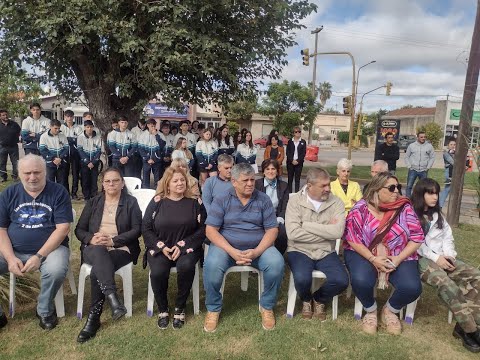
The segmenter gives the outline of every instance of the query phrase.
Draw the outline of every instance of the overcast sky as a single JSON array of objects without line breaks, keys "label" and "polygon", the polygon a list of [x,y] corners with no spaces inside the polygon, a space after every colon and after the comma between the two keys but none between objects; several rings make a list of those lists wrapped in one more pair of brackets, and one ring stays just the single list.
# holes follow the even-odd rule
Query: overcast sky
[{"label": "overcast sky", "polygon": [[[386,97],[384,88],[364,97],[364,109],[368,112],[375,111],[380,108],[393,109],[409,104],[434,107],[436,99],[444,99],[448,93],[452,99],[461,100],[465,78],[466,69],[473,29],[477,1],[472,0],[313,0],[319,9],[302,22],[307,28],[297,32],[296,39],[298,45],[288,50],[289,65],[283,69],[282,80],[297,80],[306,85],[312,79],[313,57],[309,67],[303,66],[300,50],[308,47],[313,54],[314,36],[310,32],[323,24],[324,28],[319,34],[318,52],[349,51],[354,55],[356,68],[376,59],[376,63],[366,66],[360,71],[358,91],[360,95],[384,84],[389,80],[393,83],[392,96]],[[326,107],[332,107],[342,111],[342,97],[351,93],[352,73],[351,61],[347,55],[326,56],[318,56],[317,75],[317,84],[324,81],[330,82],[334,91],[331,99],[327,102]]]}]

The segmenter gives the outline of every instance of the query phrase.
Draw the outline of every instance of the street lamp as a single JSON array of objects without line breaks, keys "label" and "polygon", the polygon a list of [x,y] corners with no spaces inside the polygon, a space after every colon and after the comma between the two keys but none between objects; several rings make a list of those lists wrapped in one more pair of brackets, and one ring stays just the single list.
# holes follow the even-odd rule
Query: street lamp
[{"label": "street lamp", "polygon": [[376,60],[375,60],[370,61],[370,62],[363,65],[358,68],[356,82],[356,86],[355,93],[356,95],[354,101],[354,113],[356,113],[356,107],[357,101],[356,97],[358,94],[359,75],[361,69],[371,64],[376,63]]}]

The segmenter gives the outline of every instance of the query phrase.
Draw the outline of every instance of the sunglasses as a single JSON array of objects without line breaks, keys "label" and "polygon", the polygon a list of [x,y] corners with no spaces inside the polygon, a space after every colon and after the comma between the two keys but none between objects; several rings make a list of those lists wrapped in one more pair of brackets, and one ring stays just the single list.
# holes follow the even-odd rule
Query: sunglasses
[{"label": "sunglasses", "polygon": [[401,190],[402,186],[401,184],[395,185],[392,184],[392,185],[385,187],[382,188],[388,189],[389,192],[394,193],[395,191],[395,189],[397,189],[399,193]]},{"label": "sunglasses", "polygon": [[294,131],[294,133],[301,133],[301,131]]}]

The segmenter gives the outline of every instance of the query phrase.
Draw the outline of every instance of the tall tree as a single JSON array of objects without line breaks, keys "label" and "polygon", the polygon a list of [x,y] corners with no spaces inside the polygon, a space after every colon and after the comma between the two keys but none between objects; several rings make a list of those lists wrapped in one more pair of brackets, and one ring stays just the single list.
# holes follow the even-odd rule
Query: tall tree
[{"label": "tall tree", "polygon": [[226,116],[228,120],[239,120],[250,121],[252,117],[253,113],[257,111],[257,99],[255,96],[253,99],[247,100],[243,100],[231,103],[226,106]]},{"label": "tall tree", "polygon": [[460,117],[456,151],[455,158],[450,196],[450,200],[448,206],[447,219],[450,225],[457,227],[459,223],[460,211],[462,200],[465,171],[465,161],[468,151],[468,140],[471,135],[471,125],[474,109],[480,69],[480,0],[477,0],[477,7],[476,18],[472,38],[470,53],[466,75],[462,105]]},{"label": "tall tree", "polygon": [[323,108],[325,106],[326,102],[327,101],[331,98],[332,92],[332,85],[328,82],[322,82],[320,85],[319,89],[320,97],[320,102]]},{"label": "tall tree", "polygon": [[260,111],[267,115],[271,115],[275,117],[274,126],[280,133],[287,136],[292,135],[293,127],[302,125],[305,130],[311,130],[316,117],[321,109],[321,105],[315,100],[311,93],[311,87],[302,85],[296,81],[289,82],[285,79],[283,82],[270,84]]},{"label": "tall tree", "polygon": [[97,119],[100,127],[106,129],[110,118],[118,114],[138,116],[146,100],[157,96],[168,105],[174,107],[183,102],[203,104],[207,101],[221,104],[238,100],[255,89],[258,80],[264,78],[278,78],[286,61],[286,49],[295,44],[294,31],[303,27],[299,22],[317,8],[307,0],[236,1],[196,0],[164,0],[160,1],[140,0],[40,0],[36,1],[18,0],[4,0],[0,2],[1,56],[16,61],[19,67],[26,63],[45,72],[44,80],[51,82],[62,95],[74,97],[83,91],[89,107]]}]

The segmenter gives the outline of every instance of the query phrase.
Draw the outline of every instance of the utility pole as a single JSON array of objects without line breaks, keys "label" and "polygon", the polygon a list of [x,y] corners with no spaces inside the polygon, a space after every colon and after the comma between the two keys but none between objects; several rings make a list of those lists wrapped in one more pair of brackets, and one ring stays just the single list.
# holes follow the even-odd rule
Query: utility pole
[{"label": "utility pole", "polygon": [[[323,26],[321,26],[310,32],[312,33],[310,34],[315,34],[315,43],[314,52],[313,56],[314,56],[313,70],[312,89],[312,97],[315,102],[316,78],[317,57],[318,45],[318,33],[323,30]],[[315,119],[314,118],[312,125],[309,127],[308,144],[311,144],[312,138],[312,132],[315,121]]]},{"label": "utility pole", "polygon": [[471,125],[479,76],[480,60],[480,0],[477,0],[477,10],[475,23],[473,32],[470,52],[465,82],[462,106],[460,117],[456,151],[454,161],[454,165],[450,195],[447,214],[447,221],[452,226],[457,227],[459,223],[460,209],[462,200],[465,171],[465,163],[468,152],[468,140],[471,135]]}]

